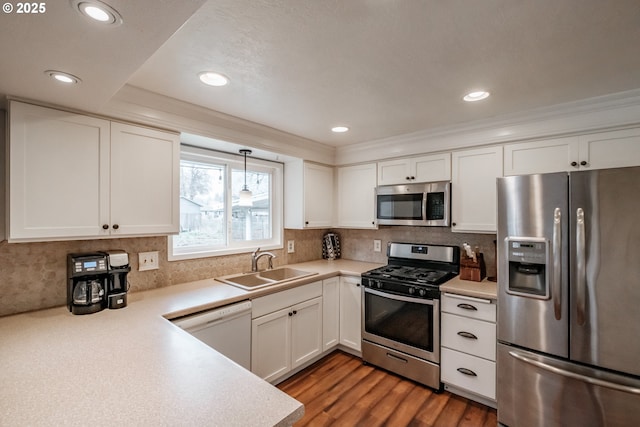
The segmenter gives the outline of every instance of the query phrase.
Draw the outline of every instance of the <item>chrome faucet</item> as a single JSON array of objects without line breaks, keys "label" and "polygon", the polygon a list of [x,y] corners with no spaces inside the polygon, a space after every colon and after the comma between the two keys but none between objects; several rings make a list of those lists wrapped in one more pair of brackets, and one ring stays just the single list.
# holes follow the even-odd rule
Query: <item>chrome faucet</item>
[{"label": "chrome faucet", "polygon": [[258,272],[258,260],[264,256],[268,256],[268,270],[273,269],[273,260],[276,256],[270,252],[259,252],[261,248],[257,248],[251,255],[251,272]]}]

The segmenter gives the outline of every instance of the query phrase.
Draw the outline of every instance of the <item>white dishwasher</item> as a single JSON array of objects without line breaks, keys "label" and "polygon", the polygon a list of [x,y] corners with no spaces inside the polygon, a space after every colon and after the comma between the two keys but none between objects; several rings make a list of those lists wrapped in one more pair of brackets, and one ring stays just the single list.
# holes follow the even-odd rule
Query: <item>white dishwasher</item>
[{"label": "white dishwasher", "polygon": [[239,303],[225,306],[187,316],[171,321],[176,325],[206,344],[248,370],[250,370],[251,351],[251,301],[244,301]]}]

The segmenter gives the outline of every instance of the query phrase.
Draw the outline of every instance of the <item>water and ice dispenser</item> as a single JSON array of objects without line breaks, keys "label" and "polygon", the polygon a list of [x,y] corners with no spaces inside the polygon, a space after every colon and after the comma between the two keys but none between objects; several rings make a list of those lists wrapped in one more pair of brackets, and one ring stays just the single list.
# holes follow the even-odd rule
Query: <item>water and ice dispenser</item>
[{"label": "water and ice dispenser", "polygon": [[507,248],[507,254],[509,266],[507,290],[509,294],[519,295],[533,298],[546,299],[550,299],[550,293],[548,276],[549,272],[548,264],[548,243],[545,239],[523,238],[509,238],[506,240]]}]

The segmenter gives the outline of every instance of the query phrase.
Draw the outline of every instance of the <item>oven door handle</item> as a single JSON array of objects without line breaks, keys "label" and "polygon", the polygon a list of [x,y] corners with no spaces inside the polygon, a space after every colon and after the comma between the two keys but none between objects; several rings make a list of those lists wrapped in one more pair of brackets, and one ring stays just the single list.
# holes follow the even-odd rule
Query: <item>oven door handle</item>
[{"label": "oven door handle", "polygon": [[417,303],[427,305],[434,305],[434,299],[427,299],[407,297],[393,294],[375,290],[366,288],[364,288],[365,293],[369,293],[375,295],[385,298],[400,301],[413,303]]}]

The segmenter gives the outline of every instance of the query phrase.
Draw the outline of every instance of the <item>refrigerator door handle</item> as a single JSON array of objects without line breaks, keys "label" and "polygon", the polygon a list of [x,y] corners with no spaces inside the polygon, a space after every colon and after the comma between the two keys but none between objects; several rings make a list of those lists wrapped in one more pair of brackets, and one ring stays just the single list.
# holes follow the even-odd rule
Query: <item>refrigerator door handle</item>
[{"label": "refrigerator door handle", "polygon": [[586,260],[585,249],[586,245],[585,240],[585,225],[584,212],[582,208],[578,208],[576,211],[576,279],[575,277],[576,288],[577,324],[581,326],[585,325],[586,295]]},{"label": "refrigerator door handle", "polygon": [[640,388],[634,387],[584,375],[574,372],[533,359],[515,350],[509,351],[509,355],[520,361],[550,372],[596,386],[603,387],[619,391],[636,395],[640,395]]},{"label": "refrigerator door handle", "polygon": [[551,285],[554,308],[554,312],[556,320],[560,320],[562,316],[562,238],[561,234],[562,230],[562,214],[560,208],[555,208],[554,213],[553,238],[552,248],[553,254],[553,272]]}]

